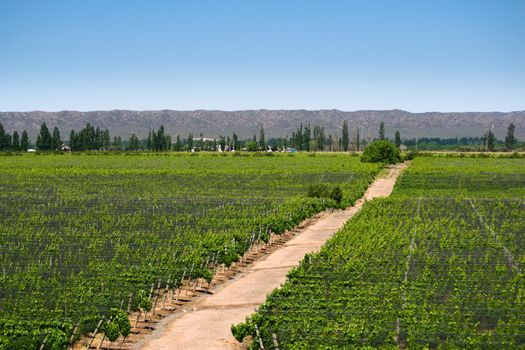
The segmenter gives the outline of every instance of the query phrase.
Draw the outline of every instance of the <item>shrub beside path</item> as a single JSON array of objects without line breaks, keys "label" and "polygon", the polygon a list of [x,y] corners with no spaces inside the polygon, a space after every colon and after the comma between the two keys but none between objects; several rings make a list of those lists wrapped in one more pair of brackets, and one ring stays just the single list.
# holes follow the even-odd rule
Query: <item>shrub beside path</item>
[{"label": "shrub beside path", "polygon": [[153,333],[136,344],[135,349],[153,350],[174,349],[244,349],[243,345],[237,342],[233,337],[230,330],[232,324],[240,323],[265,301],[267,294],[284,283],[289,269],[299,265],[305,254],[316,251],[353,216],[359,211],[365,201],[378,197],[386,197],[390,195],[398,176],[409,164],[403,163],[389,166],[385,176],[385,172],[371,184],[362,198],[353,207],[325,214],[305,228],[296,236],[287,242],[283,246],[250,265],[245,272],[218,287],[213,295],[205,296],[186,306],[183,310],[164,319]]}]

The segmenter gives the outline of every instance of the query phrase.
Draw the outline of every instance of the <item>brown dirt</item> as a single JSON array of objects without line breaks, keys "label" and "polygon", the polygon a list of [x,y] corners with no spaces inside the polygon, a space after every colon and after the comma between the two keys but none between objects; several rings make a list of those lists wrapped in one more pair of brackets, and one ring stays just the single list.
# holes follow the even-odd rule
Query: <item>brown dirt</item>
[{"label": "brown dirt", "polygon": [[[303,228],[297,229],[289,233],[270,247],[265,247],[255,254],[246,257],[244,261],[216,278],[209,287],[214,294],[202,294],[177,307],[178,311],[154,324],[156,329],[149,335],[145,333],[138,338],[133,348],[149,350],[176,349],[245,349],[244,345],[237,342],[230,333],[231,325],[244,321],[266,298],[267,294],[284,283],[288,272],[292,267],[297,266],[306,253],[317,251],[329,238],[343,226],[345,222],[358,212],[365,201],[378,197],[386,197],[390,195],[397,178],[403,169],[407,168],[408,162],[389,167],[386,176],[380,176],[368,189],[362,199],[358,200],[353,207],[320,215],[315,219],[303,224]],[[284,243],[288,237],[292,239]]]}]

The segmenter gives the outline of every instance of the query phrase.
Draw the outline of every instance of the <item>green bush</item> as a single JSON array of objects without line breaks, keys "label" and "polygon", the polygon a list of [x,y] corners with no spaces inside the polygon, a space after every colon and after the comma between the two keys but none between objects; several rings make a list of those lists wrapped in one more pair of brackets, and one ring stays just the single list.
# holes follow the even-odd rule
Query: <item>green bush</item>
[{"label": "green bush", "polygon": [[340,187],[338,186],[334,186],[336,187],[333,187],[330,194],[330,198],[336,201],[337,204],[341,204],[342,199],[343,197],[343,193]]},{"label": "green bush", "polygon": [[139,293],[139,298],[138,296],[139,302],[139,307],[145,311],[147,312],[151,310],[152,306],[152,303],[150,299],[144,290],[141,290]]},{"label": "green bush", "polygon": [[28,335],[22,335],[15,337],[9,342],[5,345],[5,349],[9,349],[30,350],[34,349],[36,344],[35,343],[33,339]]},{"label": "green bush", "polygon": [[111,311],[114,317],[113,322],[117,327],[118,331],[118,333],[126,337],[130,334],[131,330],[131,324],[128,316],[126,312],[122,310],[114,308]]},{"label": "green bush", "polygon": [[343,192],[339,186],[330,187],[329,185],[325,184],[315,184],[308,187],[307,197],[318,198],[325,198],[334,200],[337,204],[341,204],[343,196]]},{"label": "green bush", "polygon": [[232,334],[234,337],[238,342],[242,342],[246,336],[248,336],[255,332],[254,331],[253,327],[249,321],[247,320],[246,322],[231,326],[231,330]]},{"label": "green bush", "polygon": [[407,160],[412,160],[418,156],[420,154],[416,151],[409,151],[405,154],[404,159]]},{"label": "green bush", "polygon": [[250,142],[247,142],[245,146],[246,146],[247,151],[254,152],[258,150],[258,147],[257,142],[253,141],[248,141]]},{"label": "green bush", "polygon": [[104,328],[104,332],[106,336],[110,342],[113,342],[118,339],[119,335],[120,335],[118,325],[116,322],[110,322],[112,323],[108,323]]},{"label": "green bush", "polygon": [[397,163],[401,161],[400,152],[391,142],[384,140],[379,140],[373,142],[365,149],[361,158],[361,162],[374,163],[385,163],[392,164]]},{"label": "green bush", "polygon": [[330,193],[330,189],[328,185],[326,184],[315,184],[309,186],[307,192],[307,197],[318,198],[329,198]]}]

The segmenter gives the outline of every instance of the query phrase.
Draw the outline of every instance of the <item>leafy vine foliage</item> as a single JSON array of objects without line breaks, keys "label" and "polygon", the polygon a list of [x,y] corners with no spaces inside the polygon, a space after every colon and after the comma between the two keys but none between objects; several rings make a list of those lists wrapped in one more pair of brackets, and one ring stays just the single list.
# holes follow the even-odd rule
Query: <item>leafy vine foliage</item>
[{"label": "leafy vine foliage", "polygon": [[[276,336],[280,349],[360,349],[369,348],[392,349],[525,349],[525,235],[525,161],[521,159],[476,159],[436,157],[426,158],[418,157],[400,178],[391,197],[370,202],[316,254],[307,254],[299,267],[291,271],[283,287],[271,293],[258,312],[244,322],[232,327],[232,333],[239,342],[249,335],[256,340],[251,343],[252,350],[259,348],[259,339],[268,349]],[[260,335],[257,340],[256,325]]]},{"label": "leafy vine foliage", "polygon": [[[182,277],[212,279],[211,267],[215,264],[230,264],[238,259],[256,239],[267,240],[270,232],[281,233],[316,213],[330,207],[349,204],[359,198],[379,169],[378,165],[361,163],[358,158],[347,155],[309,157],[301,155],[285,155],[259,156],[166,153],[151,155],[92,155],[32,154],[0,158],[0,349],[39,349],[66,349],[73,334],[73,340],[86,333],[93,332],[104,315],[106,321],[99,326],[110,340],[127,336],[130,331],[127,309],[149,311],[153,307],[150,292],[152,284],[176,289]],[[323,183],[340,187],[343,195],[340,205],[330,198],[310,198],[306,196],[308,185]]]}]

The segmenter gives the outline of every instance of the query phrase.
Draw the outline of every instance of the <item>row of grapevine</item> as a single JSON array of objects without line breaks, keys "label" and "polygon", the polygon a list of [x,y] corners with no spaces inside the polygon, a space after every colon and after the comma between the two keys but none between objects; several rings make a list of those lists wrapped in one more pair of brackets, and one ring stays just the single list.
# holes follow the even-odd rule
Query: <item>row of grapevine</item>
[{"label": "row of grapevine", "polygon": [[185,279],[202,277],[210,280],[214,264],[232,264],[258,239],[267,240],[269,232],[281,233],[316,213],[337,204],[329,199],[306,198],[308,185],[319,183],[339,185],[344,192],[343,205],[347,205],[358,198],[379,170],[379,166],[360,163],[358,158],[347,156],[278,156],[266,157],[153,155],[25,155],[0,158],[0,349],[25,348],[61,349],[81,334],[98,330],[111,335],[119,334],[111,320],[113,309],[137,310],[147,304],[152,285],[176,287]]},{"label": "row of grapevine", "polygon": [[280,349],[352,349],[356,348],[463,349],[467,348],[512,349],[525,348],[525,239],[525,199],[522,194],[525,187],[525,162],[520,160],[417,158],[400,180],[391,198],[371,201],[329,241],[318,254],[307,255],[298,268],[292,271],[283,287],[271,293],[256,313],[244,323],[232,327],[233,334],[239,341],[249,334],[255,338],[251,348],[272,348],[276,342]]}]

